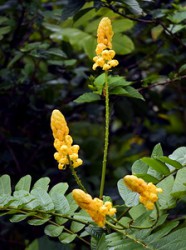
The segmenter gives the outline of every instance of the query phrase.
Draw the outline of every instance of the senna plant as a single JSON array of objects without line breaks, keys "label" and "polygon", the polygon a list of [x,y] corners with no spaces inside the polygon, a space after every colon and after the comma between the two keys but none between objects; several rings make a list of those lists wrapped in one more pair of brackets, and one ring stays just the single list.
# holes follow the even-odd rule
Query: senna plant
[{"label": "senna plant", "polygon": [[105,102],[105,127],[104,150],[102,166],[102,175],[100,179],[100,190],[99,197],[92,197],[87,191],[82,180],[78,176],[76,168],[82,167],[83,163],[78,154],[80,146],[74,144],[65,118],[59,110],[53,110],[51,117],[51,127],[54,139],[54,146],[56,150],[54,157],[58,164],[59,170],[64,171],[69,167],[77,184],[77,189],[70,190],[67,182],[59,183],[49,188],[50,179],[46,177],[40,179],[33,184],[31,175],[27,175],[21,178],[12,190],[10,176],[4,175],[0,177],[0,216],[9,215],[10,222],[19,222],[25,220],[32,226],[44,225],[44,233],[48,236],[58,238],[61,243],[67,244],[78,240],[89,249],[104,250],[127,249],[143,250],[141,249],[162,250],[176,249],[185,250],[186,220],[185,216],[171,219],[168,212],[186,200],[186,147],[177,148],[170,156],[165,156],[160,144],[155,145],[150,157],[144,157],[134,162],[131,169],[132,174],[125,176],[118,181],[117,189],[121,197],[120,203],[114,204],[110,196],[104,196],[105,181],[108,155],[110,111],[109,95],[123,95],[143,99],[140,93],[131,86],[123,77],[110,74],[112,69],[120,63],[114,58],[115,52],[112,48],[112,40],[113,34],[111,22],[108,17],[104,17],[98,25],[96,55],[93,59],[93,71],[100,67],[104,72],[97,77],[91,85],[92,92],[87,92],[75,100],[78,103],[95,101],[104,98]]}]

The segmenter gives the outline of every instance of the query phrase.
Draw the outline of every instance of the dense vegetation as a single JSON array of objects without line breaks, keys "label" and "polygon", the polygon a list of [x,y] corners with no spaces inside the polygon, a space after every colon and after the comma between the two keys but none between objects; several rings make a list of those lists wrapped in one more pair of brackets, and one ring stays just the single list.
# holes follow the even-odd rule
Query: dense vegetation
[{"label": "dense vegetation", "polygon": [[[167,223],[167,233],[177,227],[185,229],[185,183],[181,177],[185,178],[186,150],[184,146],[186,142],[185,130],[186,126],[186,87],[185,83],[186,75],[185,53],[186,45],[185,29],[186,13],[186,2],[181,0],[153,1],[127,0],[113,1],[107,0],[83,1],[66,0],[58,1],[37,0],[30,1],[14,0],[2,1],[0,7],[0,148],[1,184],[10,185],[9,174],[13,190],[20,190],[22,186],[19,181],[24,175],[26,180],[31,186],[30,174],[33,183],[42,177],[48,177],[35,186],[47,187],[50,177],[51,187],[60,182],[68,182],[69,186],[68,194],[76,185],[69,169],[60,172],[53,157],[53,139],[50,127],[50,118],[52,110],[57,108],[62,111],[66,118],[75,142],[81,146],[80,155],[84,162],[83,167],[79,167],[77,171],[81,179],[92,196],[98,196],[104,143],[104,96],[100,95],[99,99],[86,99],[85,102],[77,98],[86,92],[100,94],[102,90],[97,79],[102,72],[100,68],[93,72],[92,67],[93,63],[92,59],[95,55],[97,27],[102,17],[109,17],[112,21],[114,33],[113,45],[119,65],[112,72],[113,77],[120,75],[126,83],[124,89],[115,89],[110,97],[110,139],[108,164],[105,191],[105,195],[109,195],[115,204],[120,204],[122,193],[122,187],[118,187],[120,194],[115,188],[119,179],[131,172],[132,165],[134,172],[145,178],[143,161],[139,163],[142,171],[138,169],[136,162],[141,158],[148,161],[152,151],[159,161],[171,165],[181,172],[177,175],[176,184],[182,183],[182,189],[177,189],[171,178],[171,188],[174,198],[165,201],[169,204],[163,208],[170,208],[168,220],[175,220]],[[61,239],[62,243],[57,240],[52,240],[43,235],[45,225],[38,227],[32,227],[24,221],[15,224],[8,221],[12,216],[6,215],[0,220],[0,241],[2,249],[41,249],[72,249],[77,242],[66,245],[65,239]],[[168,158],[160,158],[173,154],[175,162],[166,162]],[[115,235],[106,238],[107,243],[114,240]],[[153,244],[154,249],[161,249],[157,242]],[[89,229],[89,233],[98,241],[94,233]],[[168,172],[164,169],[164,177],[170,176]],[[154,178],[163,173],[162,173],[151,174]],[[179,226],[176,219],[182,217]],[[165,233],[160,236],[156,228],[157,237],[163,237]],[[50,235],[50,230],[45,229],[46,234]],[[22,220],[14,218],[12,222]],[[85,244],[81,249],[87,249]],[[5,193],[10,191],[9,187]]]}]

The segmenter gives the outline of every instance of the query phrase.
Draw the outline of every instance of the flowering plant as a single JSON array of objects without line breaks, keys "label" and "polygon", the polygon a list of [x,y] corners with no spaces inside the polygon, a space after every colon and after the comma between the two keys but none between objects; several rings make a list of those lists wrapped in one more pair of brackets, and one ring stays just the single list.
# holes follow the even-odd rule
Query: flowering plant
[{"label": "flowering plant", "polygon": [[[105,72],[97,77],[91,87],[93,91],[87,95],[81,96],[75,101],[79,103],[86,102],[86,98],[99,100],[99,98],[104,98],[105,104],[105,128],[104,149],[99,197],[93,198],[87,191],[82,181],[79,177],[76,168],[83,167],[83,161],[79,157],[80,145],[73,145],[73,138],[69,133],[69,129],[65,118],[61,112],[56,109],[52,112],[51,119],[51,127],[54,139],[54,146],[56,150],[54,157],[58,164],[59,170],[64,171],[69,167],[78,186],[76,189],[70,190],[66,193],[69,188],[68,183],[59,183],[49,189],[50,178],[46,177],[40,179],[31,187],[31,175],[23,176],[15,186],[15,190],[12,192],[11,187],[10,178],[7,174],[0,177],[0,205],[1,215],[10,214],[10,222],[19,222],[26,219],[30,225],[34,226],[45,225],[44,231],[46,235],[58,238],[60,242],[68,244],[76,240],[78,240],[90,249],[158,249],[165,250],[178,248],[185,249],[183,237],[186,232],[185,224],[181,222],[186,218],[170,220],[168,216],[168,210],[176,207],[178,203],[181,199],[185,199],[186,189],[186,183],[185,179],[186,173],[184,153],[186,147],[182,147],[176,150],[168,157],[163,155],[163,151],[159,143],[154,148],[151,157],[144,157],[133,163],[131,175],[127,175],[118,181],[117,188],[121,197],[120,203],[115,201],[109,196],[104,196],[105,182],[108,156],[109,136],[110,108],[109,99],[110,95],[117,95],[129,85],[123,77],[110,75],[111,70],[120,63],[115,59],[115,52],[112,46],[112,38],[114,34],[112,30],[111,20],[105,16],[100,22],[97,33],[97,40],[96,55],[93,59],[93,70],[100,68]],[[142,99],[144,98],[130,85],[130,95],[132,96],[131,91],[135,92],[135,97]]]}]

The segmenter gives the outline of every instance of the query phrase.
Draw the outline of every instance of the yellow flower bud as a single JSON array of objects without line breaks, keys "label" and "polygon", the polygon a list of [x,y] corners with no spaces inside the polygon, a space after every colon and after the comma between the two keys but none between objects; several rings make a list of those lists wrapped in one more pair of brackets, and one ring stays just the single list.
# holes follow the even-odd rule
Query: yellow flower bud
[{"label": "yellow flower bud", "polygon": [[162,192],[162,190],[161,188],[157,188],[153,183],[148,183],[148,184],[142,179],[132,175],[128,175],[124,177],[124,181],[127,187],[133,191],[138,193],[140,194],[139,199],[140,202],[149,210],[155,209],[154,208],[154,204],[158,199],[158,195],[156,195],[160,192]]},{"label": "yellow flower bud", "polygon": [[110,65],[106,64],[103,65],[103,70],[106,71],[110,69],[112,67]]},{"label": "yellow flower bud", "polygon": [[119,64],[117,60],[111,60],[107,62],[110,66],[110,67],[114,67],[118,65]]},{"label": "yellow flower bud", "polygon": [[73,167],[76,168],[83,164],[83,161],[79,158],[73,162]]},{"label": "yellow flower bud", "polygon": [[97,55],[101,54],[101,53],[107,46],[103,43],[98,43],[97,47],[96,48],[96,53]]},{"label": "yellow flower bud", "polygon": [[111,21],[108,17],[104,17],[100,22],[97,31],[97,40],[96,55],[98,55],[93,58],[94,63],[92,68],[94,69],[92,70],[96,70],[97,67],[101,67],[104,71],[110,70],[109,69],[118,65],[118,61],[116,60],[112,60],[115,55],[115,51],[113,50],[112,49],[112,39],[114,32],[113,34],[112,28]]},{"label": "yellow flower bud", "polygon": [[100,22],[98,27],[97,34],[97,40],[98,44],[102,43],[106,45],[106,47],[107,47],[111,49],[112,47],[112,39],[113,33],[112,28],[111,21],[108,17],[104,17]]},{"label": "yellow flower bud", "polygon": [[98,60],[96,62],[99,67],[103,67],[103,66],[105,62],[103,58],[102,57],[98,58]]},{"label": "yellow flower bud", "polygon": [[92,199],[92,197],[88,194],[87,194],[83,191],[79,189],[74,189],[72,192],[73,197],[77,204],[88,213],[93,220],[101,227],[104,227],[107,214],[108,215],[112,216],[116,213],[116,209],[112,207],[111,203],[105,202],[105,205],[103,201],[97,198]]},{"label": "yellow flower bud", "polygon": [[[51,128],[53,133],[54,139],[54,146],[57,151],[54,155],[54,157],[58,162],[58,168],[60,169],[64,169],[64,166],[71,164],[74,168],[79,166],[83,163],[81,159],[78,158],[78,154],[79,146],[77,145],[73,145],[72,147],[73,140],[71,136],[69,134],[69,129],[67,125],[66,121],[62,113],[58,110],[54,110],[52,113],[51,118]],[[69,163],[69,159],[70,157],[70,161]]]}]

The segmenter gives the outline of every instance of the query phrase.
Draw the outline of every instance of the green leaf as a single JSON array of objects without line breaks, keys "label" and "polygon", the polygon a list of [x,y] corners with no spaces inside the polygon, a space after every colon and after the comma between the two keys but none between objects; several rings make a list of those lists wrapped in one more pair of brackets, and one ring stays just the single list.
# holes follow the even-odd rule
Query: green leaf
[{"label": "green leaf", "polygon": [[6,26],[4,27],[0,27],[0,41],[2,39],[4,35],[9,33],[11,31],[11,27],[10,26]]},{"label": "green leaf", "polygon": [[62,233],[64,226],[58,226],[50,224],[46,226],[44,230],[45,234],[51,237],[57,237]]},{"label": "green leaf", "polygon": [[[85,226],[86,225],[75,221],[72,221],[70,229],[72,229],[70,230],[76,233],[83,229]],[[82,217],[81,216],[84,218],[85,216],[85,221],[84,219],[80,219],[84,222],[88,221],[87,220],[87,216],[89,220],[89,218],[88,214],[83,210],[80,210],[80,212],[74,214],[74,218],[78,219]]]},{"label": "green leaf", "polygon": [[177,172],[175,180],[171,194],[173,196],[177,198],[181,198],[182,196],[186,195],[186,168],[181,168],[183,169],[178,170],[178,172]]},{"label": "green leaf", "polygon": [[68,202],[70,206],[70,210],[68,211],[68,215],[73,215],[75,211],[76,211],[79,206],[77,204],[72,195],[72,193],[69,193],[66,197]]},{"label": "green leaf", "polygon": [[24,208],[32,210],[37,209],[41,207],[39,200],[37,200],[37,198],[33,196],[31,196],[35,198],[33,199],[32,199],[27,203],[24,205]]},{"label": "green leaf", "polygon": [[168,235],[170,232],[171,231],[179,224],[179,221],[169,221],[171,222],[164,223],[162,227],[157,231],[149,236],[145,239],[145,242],[149,243],[148,244],[158,240],[159,239],[160,241],[162,237]]},{"label": "green leaf", "polygon": [[40,204],[40,208],[45,211],[50,211],[54,209],[54,204],[51,198],[48,193],[44,190],[39,188],[36,188],[31,191],[31,195],[33,195],[39,203]]},{"label": "green leaf", "polygon": [[22,53],[23,52],[28,52],[34,50],[43,49],[47,49],[50,45],[48,43],[34,42],[32,43],[26,43],[24,47],[20,49]]},{"label": "green leaf", "polygon": [[186,164],[186,147],[181,147],[177,148],[170,156],[169,154],[169,158],[170,158],[177,161],[183,165]]},{"label": "green leaf", "polygon": [[125,89],[128,93],[128,96],[131,97],[143,100],[144,101],[145,100],[141,94],[134,88],[130,86],[126,86]]},{"label": "green leaf", "polygon": [[181,250],[185,250],[186,242],[186,236],[185,238],[186,232],[186,228],[182,228],[182,229],[177,230],[172,233],[169,234],[169,235],[162,238],[160,239],[162,240],[157,239],[150,245],[152,245],[154,249],[163,250],[177,249]]},{"label": "green leaf", "polygon": [[16,192],[17,191],[22,190],[24,190],[29,192],[30,191],[31,181],[31,176],[29,175],[25,175],[27,176],[22,177],[18,182],[15,187]]},{"label": "green leaf", "polygon": [[115,233],[114,231],[114,233],[106,235],[105,237],[108,249],[113,249],[113,250],[117,249],[120,250],[125,248],[123,248],[125,245],[125,241],[124,237],[125,238],[122,234],[118,233]]},{"label": "green leaf", "polygon": [[103,89],[105,82],[105,73],[100,74],[98,77],[95,78],[94,83],[95,88],[96,86],[96,91],[94,91],[95,93],[101,95],[103,91]]},{"label": "green leaf", "polygon": [[22,204],[26,204],[33,200],[34,199],[36,198],[27,191],[23,190],[18,190],[20,191],[14,191],[13,195],[17,200],[21,200],[22,202]]},{"label": "green leaf", "polygon": [[186,72],[186,64],[182,64],[184,65],[180,65],[182,66],[180,67],[178,72],[179,74],[184,73]]},{"label": "green leaf", "polygon": [[134,22],[128,19],[124,18],[120,19],[115,19],[113,23],[112,24],[112,28],[114,32],[114,34],[124,32],[131,29],[134,25]]},{"label": "green leaf", "polygon": [[83,47],[85,51],[85,52],[89,57],[91,59],[92,61],[92,59],[95,55],[95,49],[97,45],[97,41],[96,38],[95,38],[91,36],[90,36],[85,39],[87,40],[84,40]]},{"label": "green leaf", "polygon": [[139,204],[139,194],[135,192],[133,192],[129,189],[128,188],[124,183],[123,179],[120,179],[117,184],[119,193],[122,198],[124,201],[126,206],[129,207],[135,206]]},{"label": "green leaf", "polygon": [[69,204],[67,200],[63,194],[62,193],[54,192],[56,193],[52,192],[50,195],[55,208],[56,212],[62,214],[67,214],[69,212],[70,208]]},{"label": "green leaf", "polygon": [[143,11],[138,2],[139,1],[133,0],[122,0],[123,3],[126,4],[126,5],[131,12],[132,14],[137,15],[142,15]]},{"label": "green leaf", "polygon": [[181,22],[185,20],[186,18],[186,11],[180,11],[178,12],[178,11],[173,14],[168,16],[167,19],[169,19],[171,22],[176,23],[176,24]]},{"label": "green leaf", "polygon": [[163,151],[160,143],[159,143],[155,145],[152,152],[151,156],[152,158],[156,158],[162,156],[163,156]]},{"label": "green leaf", "polygon": [[185,29],[186,27],[185,25],[177,24],[178,25],[173,24],[175,25],[171,24],[170,24],[168,28],[168,30],[172,32],[172,34],[174,34],[182,30],[183,29]]},{"label": "green leaf", "polygon": [[97,239],[93,237],[91,237],[91,249],[94,250],[108,250],[107,245],[105,239],[105,234],[102,234],[100,238],[98,239]]},{"label": "green leaf", "polygon": [[65,243],[63,244],[68,244],[72,242],[76,237],[76,234],[62,233],[59,237],[60,242]]},{"label": "green leaf", "polygon": [[98,240],[102,237],[101,236],[103,233],[104,232],[102,228],[92,225],[89,225],[89,226],[85,228],[86,232],[88,232],[90,236],[91,235],[93,237]]},{"label": "green leaf", "polygon": [[35,183],[33,187],[33,189],[39,188],[46,191],[47,192],[49,187],[50,179],[48,177],[45,177],[41,178],[37,181]]},{"label": "green leaf", "polygon": [[153,41],[156,41],[159,37],[163,31],[164,30],[162,26],[160,25],[158,25],[154,27],[151,29],[151,34]]},{"label": "green leaf", "polygon": [[39,250],[39,241],[40,240],[36,239],[30,243],[29,242],[29,246],[28,244],[26,248],[24,249],[26,250]]},{"label": "green leaf", "polygon": [[75,98],[74,102],[79,103],[87,103],[97,101],[101,99],[99,95],[94,93],[90,93],[92,92],[88,93],[85,93],[80,96],[76,99]]},{"label": "green leaf", "polygon": [[10,218],[10,222],[14,222],[13,223],[22,221],[26,219],[29,215],[30,214],[18,214],[14,215],[14,216]]},{"label": "green leaf", "polygon": [[119,221],[119,223],[123,225],[124,227],[129,228],[132,221],[132,219],[128,217],[122,217]]},{"label": "green leaf", "polygon": [[166,175],[168,175],[170,172],[169,168],[163,163],[161,161],[148,157],[143,157],[141,160],[155,170],[160,173]]},{"label": "green leaf", "polygon": [[44,224],[48,221],[49,221],[50,218],[45,218],[47,219],[36,219],[28,220],[28,224],[31,225],[35,226],[39,226]]},{"label": "green leaf", "polygon": [[177,161],[169,158],[165,156],[160,156],[162,157],[158,157],[157,159],[172,166],[177,169],[181,169],[183,166]]},{"label": "green leaf", "polygon": [[36,239],[29,244],[25,249],[26,250],[69,250],[71,249],[70,245],[68,248],[68,246],[64,246],[64,245],[57,241],[52,240],[48,237],[45,235],[41,237]]},{"label": "green leaf", "polygon": [[7,66],[7,68],[11,68],[23,55],[23,52],[22,54],[19,50],[19,52],[16,52],[14,57],[10,60]]},{"label": "green leaf", "polygon": [[67,58],[67,56],[61,49],[57,48],[51,48],[47,50],[47,52],[46,50],[47,54],[51,55],[49,54],[53,55],[58,56],[62,58]]},{"label": "green leaf", "polygon": [[116,33],[113,37],[113,49],[115,50],[116,54],[121,55],[129,54],[129,53],[133,52],[134,48],[135,48],[134,45],[133,41],[127,36],[125,35],[120,34],[122,33]]},{"label": "green leaf", "polygon": [[159,197],[158,201],[160,205],[160,209],[168,209],[172,208],[176,206],[176,200],[173,196],[172,198],[171,192],[174,184],[174,178],[173,176],[169,176],[163,180],[160,182],[159,182],[157,186],[161,188],[162,188],[163,192],[158,195]]},{"label": "green leaf", "polygon": [[129,213],[133,220],[135,220],[145,213],[146,211],[147,213],[146,207],[145,209],[144,205],[140,204],[139,205],[132,207],[129,211]]},{"label": "green leaf", "polygon": [[[150,216],[150,215],[152,212],[153,211],[149,211],[145,210],[139,217],[135,219],[133,223],[131,224],[132,226],[145,227],[149,227],[153,225],[154,223],[154,219],[153,221],[151,217]],[[135,207],[137,211],[137,208],[139,208],[139,207]]]},{"label": "green leaf", "polygon": [[120,87],[124,87],[129,85],[132,84],[125,79],[125,78],[118,76],[109,76],[108,78],[109,88],[109,92],[110,92],[115,88]]},{"label": "green leaf", "polygon": [[18,190],[20,191],[14,191],[13,195],[14,199],[14,201],[10,203],[12,204],[10,205],[11,207],[20,208],[24,207],[25,209],[25,205],[34,200],[36,198],[27,191],[23,190]]},{"label": "green leaf", "polygon": [[157,171],[155,175],[155,171],[151,171],[154,169],[150,169],[148,165],[140,159],[140,160],[135,161],[133,165],[132,166],[132,174],[136,175],[138,177],[143,179],[147,182],[151,182],[156,184],[157,183],[159,182],[159,179],[157,174],[159,173]]},{"label": "green leaf", "polygon": [[59,183],[54,186],[52,188],[49,193],[49,194],[52,198],[53,194],[54,194],[58,192],[59,193],[64,195],[67,190],[69,186],[68,183]]},{"label": "green leaf", "polygon": [[119,86],[114,88],[110,91],[110,94],[119,95],[130,97],[139,99],[144,100],[143,96],[134,88],[130,86],[122,87]]},{"label": "green leaf", "polygon": [[5,24],[3,23],[8,23],[9,19],[8,18],[4,16],[0,16],[0,25]]},{"label": "green leaf", "polygon": [[71,225],[70,229],[75,233],[76,233],[82,230],[85,226],[86,225],[78,222],[73,221],[71,224]]},{"label": "green leaf", "polygon": [[112,95],[115,95],[128,96],[128,92],[124,89],[126,88],[118,87],[113,88],[109,93]]},{"label": "green leaf", "polygon": [[85,3],[87,1],[83,0],[80,0],[76,1],[72,0],[68,0],[66,4],[63,8],[62,11],[62,15],[61,19],[64,21],[65,20],[69,17],[74,16],[82,7]]},{"label": "green leaf", "polygon": [[0,197],[0,206],[2,207],[6,206],[5,207],[9,205],[9,204],[15,200],[15,198],[6,194],[1,194]]},{"label": "green leaf", "polygon": [[0,192],[1,196],[3,194],[7,195],[11,195],[11,183],[10,176],[8,175],[2,175],[0,178]]}]

